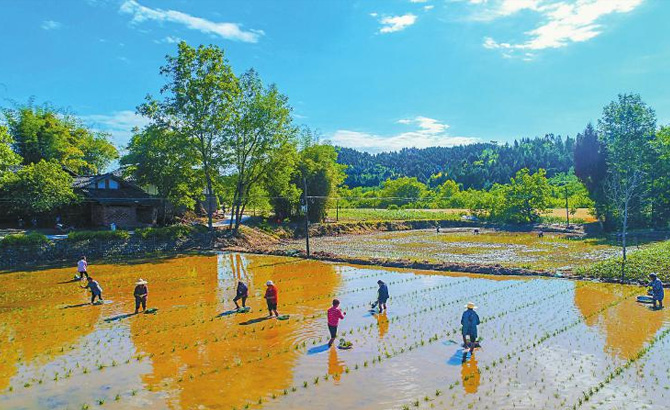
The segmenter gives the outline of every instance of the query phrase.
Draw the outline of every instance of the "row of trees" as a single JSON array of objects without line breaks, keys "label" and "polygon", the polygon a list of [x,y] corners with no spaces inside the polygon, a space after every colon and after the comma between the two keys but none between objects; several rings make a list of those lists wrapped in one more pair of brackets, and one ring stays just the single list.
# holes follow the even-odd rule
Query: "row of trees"
[{"label": "row of trees", "polygon": [[52,211],[75,202],[79,199],[72,190],[72,173],[83,174],[94,173],[105,168],[118,157],[118,152],[110,142],[108,134],[92,131],[84,126],[75,116],[57,110],[47,105],[35,106],[31,100],[26,106],[2,110],[5,125],[0,125],[0,213],[6,216],[27,218]]},{"label": "row of trees", "polygon": [[374,187],[380,185],[389,178],[414,177],[433,188],[449,179],[455,180],[465,189],[490,189],[495,183],[502,184],[506,183],[521,169],[526,168],[535,173],[541,168],[545,170],[548,177],[569,172],[573,164],[574,138],[549,134],[543,137],[517,139],[512,144],[483,143],[452,147],[408,148],[395,152],[372,154],[361,152],[348,148],[341,148],[339,161],[348,167],[345,183],[350,187]]},{"label": "row of trees", "polygon": [[573,173],[555,175],[551,178],[547,178],[545,169],[541,169],[534,173],[525,168],[520,170],[505,184],[495,184],[489,189],[462,189],[462,185],[450,179],[434,187],[423,183],[414,177],[404,177],[386,180],[381,186],[372,188],[359,187],[352,189],[342,188],[340,192],[343,206],[362,208],[403,208],[407,209],[424,208],[442,209],[447,208],[456,208],[469,209],[472,214],[480,218],[495,221],[514,223],[528,223],[537,221],[548,208],[559,208],[568,205],[570,213],[574,214],[578,208],[591,207],[592,203],[584,186]]},{"label": "row of trees", "polygon": [[310,208],[310,220],[319,221],[325,217],[325,200],[315,200],[329,197],[344,178],[343,167],[337,163],[337,153],[332,146],[320,144],[313,131],[293,125],[288,99],[273,85],[266,86],[253,68],[236,77],[221,48],[214,46],[192,47],[182,41],[175,56],[167,56],[167,64],[160,70],[167,80],[161,91],[161,100],[150,96],[138,108],[139,113],[151,119],[151,124],[134,135],[121,162],[126,168],[126,172],[142,184],[154,186],[160,196],[174,205],[192,208],[203,196],[211,229],[213,214],[220,202],[230,204],[231,226],[236,231],[248,206],[272,207],[279,219],[298,215],[300,200],[305,201],[304,186],[314,202]]}]

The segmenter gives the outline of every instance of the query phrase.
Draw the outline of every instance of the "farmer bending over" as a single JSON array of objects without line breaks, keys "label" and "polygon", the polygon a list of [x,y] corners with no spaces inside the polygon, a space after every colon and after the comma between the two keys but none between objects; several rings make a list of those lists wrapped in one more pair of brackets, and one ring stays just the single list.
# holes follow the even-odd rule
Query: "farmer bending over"
[{"label": "farmer bending over", "polygon": [[237,302],[237,301],[241,299],[242,301],[242,308],[246,308],[246,301],[248,297],[248,288],[242,281],[238,281],[236,292],[236,295],[233,301],[235,303],[236,309],[240,310],[240,307]]},{"label": "farmer bending over", "polygon": [[388,287],[387,286],[383,281],[379,280],[377,282],[379,286],[378,291],[378,297],[379,313],[382,313],[382,310],[386,310],[387,308],[386,303],[389,297]]},{"label": "farmer bending over", "polygon": [[278,297],[278,291],[271,280],[266,281],[267,288],[264,296],[266,300],[269,313],[268,317],[272,317],[274,312],[275,317],[280,317],[277,311]]},{"label": "farmer bending over", "polygon": [[337,332],[339,321],[345,317],[346,313],[342,312],[339,307],[340,302],[337,298],[332,301],[332,307],[328,309],[327,314],[328,327],[330,335],[330,339],[327,346],[332,347],[333,343],[337,336]]},{"label": "farmer bending over", "polygon": [[136,286],[134,290],[135,304],[135,314],[137,314],[139,310],[140,305],[142,306],[142,310],[146,311],[147,300],[148,296],[148,289],[147,284],[148,282],[140,278],[136,283]]},{"label": "farmer bending over", "polygon": [[[663,284],[654,272],[649,275],[651,281],[648,286],[651,287],[651,294],[653,298],[653,308],[663,309],[663,306],[662,302],[664,298],[664,293]],[[658,307],[656,306],[658,301]]]},{"label": "farmer bending over", "polygon": [[[478,315],[475,311],[476,307],[473,302],[467,302],[469,303],[465,307],[468,309],[463,313],[461,321],[462,327],[462,332],[464,347],[470,348],[470,353],[474,352],[475,344],[477,337],[477,326],[481,323]],[[467,339],[469,335],[469,343]]]},{"label": "farmer bending over", "polygon": [[98,282],[91,277],[87,275],[87,284],[81,288],[87,289],[86,288],[90,289],[92,295],[90,304],[94,304],[94,303],[96,296],[98,297],[99,301],[103,301],[102,294],[102,289]]}]

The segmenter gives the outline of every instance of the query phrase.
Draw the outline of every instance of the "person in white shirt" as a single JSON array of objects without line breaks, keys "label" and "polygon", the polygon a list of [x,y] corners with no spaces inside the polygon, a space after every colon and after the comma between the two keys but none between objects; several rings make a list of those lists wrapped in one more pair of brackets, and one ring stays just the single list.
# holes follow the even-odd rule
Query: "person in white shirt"
[{"label": "person in white shirt", "polygon": [[86,256],[81,256],[81,257],[77,264],[77,268],[79,275],[80,278],[83,279],[85,275],[88,280],[89,276],[87,272],[87,268],[88,264],[86,258]]}]

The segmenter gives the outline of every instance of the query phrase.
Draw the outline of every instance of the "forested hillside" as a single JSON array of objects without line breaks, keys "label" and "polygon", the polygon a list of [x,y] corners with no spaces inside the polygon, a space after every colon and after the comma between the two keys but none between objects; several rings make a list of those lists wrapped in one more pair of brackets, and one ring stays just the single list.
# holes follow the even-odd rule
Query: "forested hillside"
[{"label": "forested hillside", "polygon": [[549,178],[559,173],[567,173],[573,165],[574,138],[549,134],[543,137],[526,138],[507,144],[482,143],[455,147],[407,148],[396,152],[373,154],[362,152],[349,148],[340,148],[338,162],[347,166],[345,184],[352,188],[360,186],[367,187],[378,186],[388,179],[404,176],[413,177],[432,186],[436,186],[449,179],[457,181],[463,188],[488,189],[495,183],[507,183],[522,167],[534,172],[541,168],[545,169]]}]

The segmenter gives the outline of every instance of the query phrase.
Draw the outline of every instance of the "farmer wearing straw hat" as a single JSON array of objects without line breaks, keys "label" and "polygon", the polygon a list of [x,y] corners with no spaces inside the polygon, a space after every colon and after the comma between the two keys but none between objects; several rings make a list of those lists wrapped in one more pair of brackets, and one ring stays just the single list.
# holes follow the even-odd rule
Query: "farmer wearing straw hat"
[{"label": "farmer wearing straw hat", "polygon": [[[465,307],[468,309],[463,313],[461,321],[462,327],[462,332],[464,347],[470,347],[470,353],[474,352],[475,344],[477,337],[477,327],[480,323],[480,319],[475,310],[477,308],[473,302],[469,302]],[[468,340],[468,336],[469,338],[469,343]]]},{"label": "farmer wearing straw hat", "polygon": [[269,318],[273,316],[273,311],[276,318],[280,316],[277,311],[278,297],[278,290],[274,285],[273,281],[269,280],[266,283],[267,288],[264,297],[267,303],[269,314]]},{"label": "farmer wearing straw hat", "polygon": [[137,314],[139,310],[140,305],[142,306],[142,310],[146,312],[146,307],[148,295],[148,290],[147,283],[149,283],[141,278],[136,282],[136,286],[134,290],[135,304],[135,314]]}]

